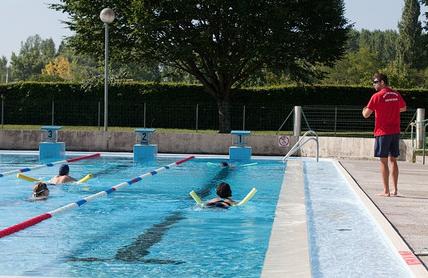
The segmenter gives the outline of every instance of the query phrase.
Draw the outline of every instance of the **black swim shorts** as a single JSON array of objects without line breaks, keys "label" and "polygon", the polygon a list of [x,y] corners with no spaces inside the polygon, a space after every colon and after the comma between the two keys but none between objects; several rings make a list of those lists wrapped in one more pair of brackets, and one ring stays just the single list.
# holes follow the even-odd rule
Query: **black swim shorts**
[{"label": "black swim shorts", "polygon": [[389,135],[379,136],[375,137],[375,147],[374,156],[384,158],[390,156],[394,157],[398,157],[400,155],[399,150],[399,144],[400,134],[392,134],[394,135]]}]

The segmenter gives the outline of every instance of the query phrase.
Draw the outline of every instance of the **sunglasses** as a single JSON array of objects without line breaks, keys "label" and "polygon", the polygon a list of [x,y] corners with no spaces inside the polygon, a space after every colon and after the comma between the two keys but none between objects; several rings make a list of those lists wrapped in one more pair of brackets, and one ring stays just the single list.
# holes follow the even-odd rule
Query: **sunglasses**
[{"label": "sunglasses", "polygon": [[380,82],[379,80],[373,80],[373,84],[376,84]]}]

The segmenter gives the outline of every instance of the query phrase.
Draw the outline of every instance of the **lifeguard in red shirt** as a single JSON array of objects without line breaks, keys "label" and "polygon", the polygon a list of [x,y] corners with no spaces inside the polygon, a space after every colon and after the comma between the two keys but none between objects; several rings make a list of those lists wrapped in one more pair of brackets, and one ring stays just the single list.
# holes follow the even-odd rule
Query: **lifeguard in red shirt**
[{"label": "lifeguard in red shirt", "polygon": [[[380,73],[376,73],[373,78],[373,85],[376,92],[371,98],[367,106],[363,108],[362,114],[364,118],[369,118],[374,111],[375,113],[375,127],[374,131],[375,141],[375,147],[374,156],[380,158],[382,179],[384,191],[381,195],[386,197],[393,196],[397,196],[398,192],[398,178],[399,172],[397,162],[397,158],[399,155],[400,123],[400,113],[406,111],[406,104],[401,95],[396,91],[388,87],[388,79],[386,75]],[[394,190],[393,188],[392,194],[389,189],[389,176],[391,175]]]}]

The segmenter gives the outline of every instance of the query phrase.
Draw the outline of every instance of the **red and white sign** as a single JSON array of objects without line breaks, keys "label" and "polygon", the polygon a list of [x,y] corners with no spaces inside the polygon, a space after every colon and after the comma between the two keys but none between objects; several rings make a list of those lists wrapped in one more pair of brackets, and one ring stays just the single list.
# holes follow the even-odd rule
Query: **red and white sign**
[{"label": "red and white sign", "polygon": [[278,136],[278,146],[281,147],[288,147],[290,144],[290,136],[289,136],[281,135],[283,136]]}]

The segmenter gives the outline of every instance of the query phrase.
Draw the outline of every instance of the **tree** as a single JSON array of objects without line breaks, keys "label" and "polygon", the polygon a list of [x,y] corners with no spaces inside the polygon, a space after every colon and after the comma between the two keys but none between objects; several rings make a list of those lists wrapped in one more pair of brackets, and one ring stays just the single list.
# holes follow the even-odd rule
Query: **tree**
[{"label": "tree", "polygon": [[[117,63],[113,68],[110,64],[110,74],[111,80],[139,80],[160,82],[161,81],[180,81],[189,80],[189,78],[183,75],[188,75],[170,67],[161,66],[157,63],[153,63],[141,65],[136,64],[133,60],[125,64],[123,63]],[[103,57],[98,57],[98,60],[95,55],[79,53],[70,44],[67,39],[61,42],[56,55],[66,58],[70,64],[70,77],[65,79],[70,79],[74,81],[94,82],[96,85],[104,80],[97,80],[103,75],[104,67],[104,62]],[[53,60],[49,66],[49,70],[45,65],[45,78],[48,72],[52,78],[52,67],[55,63]]]},{"label": "tree", "polygon": [[359,49],[363,48],[367,49],[378,57],[379,67],[383,67],[392,62],[396,59],[397,53],[396,47],[398,38],[398,33],[392,30],[380,31],[381,30],[370,31],[362,29],[360,33],[359,40]]},{"label": "tree", "polygon": [[59,56],[47,63],[44,68],[43,70],[42,68],[42,75],[59,78],[61,80],[71,80],[72,78],[71,65],[67,58],[63,56]]},{"label": "tree", "polygon": [[103,73],[103,68],[99,61],[95,58],[90,55],[82,54],[78,54],[73,47],[71,47],[67,40],[63,40],[59,46],[58,49],[57,55],[64,57],[69,61],[70,65],[70,69],[71,79],[79,82],[94,78],[99,78]]},{"label": "tree", "polygon": [[6,82],[7,68],[7,64],[8,62],[6,57],[5,56],[1,56],[0,61],[0,83]]},{"label": "tree", "polygon": [[373,52],[366,48],[361,48],[356,52],[349,52],[339,61],[331,69],[327,70],[328,74],[327,78],[323,80],[323,83],[328,84],[351,85],[368,85],[372,77],[373,73],[379,69],[380,61],[377,55]]},{"label": "tree", "polygon": [[14,79],[21,80],[25,80],[34,79],[38,77],[44,67],[49,61],[55,57],[55,45],[52,39],[43,40],[38,34],[34,36],[30,36],[24,43],[21,43],[21,48],[19,54],[12,53],[11,59],[12,73]]},{"label": "tree", "polygon": [[281,70],[297,80],[308,80],[316,74],[314,65],[321,64],[330,65],[343,54],[348,28],[344,13],[344,5],[342,0],[259,0],[237,1],[213,0],[198,1],[192,0],[120,0],[103,1],[81,0],[62,0],[60,4],[50,5],[55,9],[69,14],[70,20],[67,24],[76,34],[70,41],[81,52],[102,54],[103,40],[102,25],[98,17],[101,10],[108,4],[115,12],[118,19],[111,24],[110,32],[111,52],[114,59],[141,61],[155,61],[177,68],[194,76],[217,101],[219,118],[219,132],[229,132],[231,128],[230,108],[233,89],[240,86],[254,73],[263,68]]},{"label": "tree", "polygon": [[397,57],[398,63],[401,67],[418,68],[419,58],[420,60],[421,54],[420,50],[421,44],[421,37],[422,29],[420,21],[419,23],[420,9],[419,0],[405,0],[405,5],[403,11],[401,20],[398,25],[399,29],[399,35],[397,53]]},{"label": "tree", "polygon": [[[426,9],[425,8],[426,13],[425,11],[425,19],[426,17],[427,21],[425,21],[425,24],[424,29],[427,30],[428,30],[428,10]],[[420,3],[428,7],[428,0],[423,0],[419,1],[422,2]]]},{"label": "tree", "polygon": [[348,39],[346,43],[346,51],[349,52],[355,52],[359,50],[360,46],[360,32],[354,29],[350,29],[348,35]]}]

